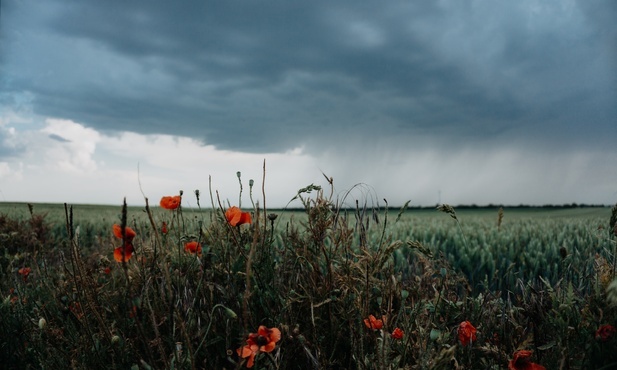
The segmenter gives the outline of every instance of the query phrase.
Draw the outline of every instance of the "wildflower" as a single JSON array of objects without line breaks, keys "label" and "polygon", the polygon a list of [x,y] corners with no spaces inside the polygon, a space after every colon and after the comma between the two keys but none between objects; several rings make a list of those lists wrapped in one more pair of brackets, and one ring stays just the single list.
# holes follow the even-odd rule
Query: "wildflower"
[{"label": "wildflower", "polygon": [[382,329],[383,325],[383,321],[382,319],[378,319],[373,315],[369,315],[369,318],[363,320],[367,328],[375,330],[379,330]]},{"label": "wildflower", "polygon": [[104,274],[109,275],[111,272],[111,267],[107,266],[109,267],[105,267],[103,271]]},{"label": "wildflower", "polygon": [[167,224],[164,220],[162,223],[161,229],[161,233],[164,235],[166,235],[168,233],[168,229]]},{"label": "wildflower", "polygon": [[394,340],[395,339],[399,340],[403,338],[404,334],[403,329],[402,331],[399,327],[395,328],[391,334],[391,336]]},{"label": "wildflower", "polygon": [[596,341],[597,340],[598,340],[602,342],[606,342],[610,340],[617,333],[617,329],[613,326],[608,324],[607,325],[603,325],[599,327],[595,334]]},{"label": "wildflower", "polygon": [[46,320],[44,319],[46,318],[40,318],[38,324],[38,325],[40,329],[40,330],[44,330],[47,324]]},{"label": "wildflower", "polygon": [[513,354],[513,359],[509,361],[508,368],[510,370],[545,370],[547,369],[543,366],[529,361],[532,354],[532,351],[526,350],[518,350]]},{"label": "wildflower", "polygon": [[164,196],[161,198],[160,205],[162,208],[170,210],[174,210],[178,208],[180,206],[181,202],[181,196],[177,195],[178,196]]},{"label": "wildflower", "polygon": [[27,281],[29,275],[31,271],[31,268],[27,267],[23,267],[18,270],[18,272],[21,276],[22,275],[24,281]]},{"label": "wildflower", "polygon": [[[127,226],[124,229],[124,245],[120,247],[115,248],[114,253],[114,259],[118,262],[126,262],[131,258],[134,248],[132,244],[132,240],[136,235],[135,231],[131,228]],[[122,231],[122,227],[117,224],[113,224],[113,230],[114,236],[120,239],[123,239]]]},{"label": "wildflower", "polygon": [[225,214],[226,219],[228,223],[232,226],[236,226],[248,223],[248,224],[252,223],[251,214],[248,212],[242,212],[241,209],[235,206],[231,206],[233,207],[228,208]]},{"label": "wildflower", "polygon": [[261,352],[270,352],[274,350],[276,343],[281,339],[281,331],[277,328],[268,328],[264,326],[260,326],[257,333],[250,333],[247,340],[247,345],[237,349],[237,354],[242,358],[248,358],[246,365],[247,368],[251,368],[254,364],[255,356]]},{"label": "wildflower", "polygon": [[185,243],[184,248],[185,251],[190,253],[192,254],[196,254],[201,255],[201,253],[202,249],[201,244],[196,241],[193,241]]},{"label": "wildflower", "polygon": [[[124,233],[125,240],[129,241],[129,242],[133,240],[133,239],[136,235],[135,231],[131,228],[127,226]],[[113,227],[113,232],[115,237],[121,239],[123,238],[122,233],[122,228],[119,224],[114,224]]]},{"label": "wildflower", "polygon": [[476,328],[468,321],[464,321],[459,325],[458,330],[458,338],[462,345],[465,346],[476,341]]},{"label": "wildflower", "polygon": [[133,243],[128,242],[123,246],[115,248],[114,253],[114,259],[118,262],[127,262],[132,256],[132,255],[134,248],[132,244]]}]

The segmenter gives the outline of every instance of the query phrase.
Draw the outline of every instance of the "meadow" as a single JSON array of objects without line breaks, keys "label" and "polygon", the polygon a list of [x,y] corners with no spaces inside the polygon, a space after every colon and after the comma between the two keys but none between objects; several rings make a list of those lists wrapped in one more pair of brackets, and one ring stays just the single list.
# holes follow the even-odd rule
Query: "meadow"
[{"label": "meadow", "polygon": [[387,202],[335,197],[333,190],[310,185],[294,194],[288,210],[265,209],[244,194],[236,204],[218,199],[218,194],[207,194],[208,207],[201,207],[200,193],[150,200],[147,207],[39,204],[0,204],[0,362],[9,369],[375,369],[617,369],[616,207],[520,208],[455,208],[445,205],[429,209],[388,208]]}]

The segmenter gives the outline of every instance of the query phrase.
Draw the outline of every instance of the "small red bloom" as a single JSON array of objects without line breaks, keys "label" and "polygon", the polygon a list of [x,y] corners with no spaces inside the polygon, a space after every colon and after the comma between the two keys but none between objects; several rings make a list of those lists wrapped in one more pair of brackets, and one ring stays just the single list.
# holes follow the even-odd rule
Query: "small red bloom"
[{"label": "small red bloom", "polygon": [[[131,228],[127,226],[126,228],[125,226],[125,235],[126,241],[131,242],[136,235],[135,231]],[[114,224],[113,227],[113,232],[115,237],[121,239],[122,239],[122,228],[119,224]]]},{"label": "small red bloom", "polygon": [[232,206],[226,210],[225,215],[227,222],[232,226],[236,226],[241,225],[246,223],[250,224],[252,221],[251,214],[248,212],[242,212],[241,209],[235,206]]},{"label": "small red bloom", "polygon": [[22,275],[23,280],[26,281],[27,281],[29,275],[31,271],[31,268],[27,267],[23,267],[18,270],[18,272],[21,276]]},{"label": "small red bloom", "polygon": [[596,341],[597,340],[598,340],[602,342],[606,342],[613,338],[617,332],[617,330],[614,326],[607,324],[599,327],[595,334]]},{"label": "small red bloom", "polygon": [[402,330],[398,327],[394,329],[391,335],[392,338],[395,339],[399,340],[403,338],[404,334],[403,330]]},{"label": "small red bloom", "polygon": [[510,370],[545,370],[547,369],[543,366],[529,361],[532,354],[532,351],[526,350],[518,350],[513,354],[513,359],[509,361],[508,368]]},{"label": "small red bloom", "polygon": [[168,229],[167,224],[164,220],[162,223],[161,229],[161,233],[164,235],[166,235],[168,233]]},{"label": "small red bloom", "polygon": [[382,319],[378,319],[373,315],[369,315],[368,319],[364,319],[365,326],[370,329],[377,330],[379,330],[383,328],[383,321]]},{"label": "small red bloom", "polygon": [[201,244],[196,241],[193,241],[185,243],[184,248],[185,251],[190,253],[195,254],[201,255],[202,249]]},{"label": "small red bloom", "polygon": [[247,345],[237,349],[237,354],[242,358],[248,358],[246,365],[247,368],[251,368],[254,364],[255,356],[261,352],[270,352],[274,350],[276,343],[281,339],[281,331],[277,328],[268,328],[264,326],[260,326],[257,333],[250,333],[247,340]]},{"label": "small red bloom", "polygon": [[178,196],[165,196],[161,198],[160,205],[162,208],[170,210],[174,210],[178,208],[181,204],[181,196],[177,195]]},{"label": "small red bloom", "polygon": [[476,329],[469,321],[465,321],[459,324],[458,331],[458,338],[462,345],[465,346],[476,341]]},{"label": "small red bloom", "polygon": [[104,268],[103,272],[107,275],[109,275],[111,272],[111,267],[107,267],[105,268]]}]

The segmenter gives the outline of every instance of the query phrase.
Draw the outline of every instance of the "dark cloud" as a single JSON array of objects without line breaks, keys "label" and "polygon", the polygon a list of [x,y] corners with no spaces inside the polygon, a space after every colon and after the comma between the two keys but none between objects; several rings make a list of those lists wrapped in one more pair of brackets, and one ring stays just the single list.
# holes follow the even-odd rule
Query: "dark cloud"
[{"label": "dark cloud", "polygon": [[54,140],[60,142],[64,143],[71,142],[71,140],[69,140],[59,135],[55,134],[49,134],[48,136],[49,138]]},{"label": "dark cloud", "polygon": [[8,94],[31,92],[35,111],[41,115],[70,119],[103,131],[127,130],[142,133],[166,133],[199,138],[220,148],[257,152],[282,151],[304,144],[309,151],[340,144],[342,138],[380,135],[401,142],[427,137],[466,143],[478,140],[507,142],[513,138],[536,141],[548,146],[608,144],[617,137],[615,58],[615,3],[610,0],[541,4],[534,2],[414,3],[395,1],[386,3],[313,1],[307,2],[222,2],[194,1],[178,3],[166,1],[56,1],[42,5],[32,0],[3,3],[1,70],[2,90]]}]

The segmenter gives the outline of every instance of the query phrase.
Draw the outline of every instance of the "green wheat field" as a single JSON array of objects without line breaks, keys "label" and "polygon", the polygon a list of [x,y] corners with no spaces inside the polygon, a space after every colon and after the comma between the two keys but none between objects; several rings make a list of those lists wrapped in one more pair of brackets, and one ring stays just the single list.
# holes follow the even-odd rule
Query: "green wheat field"
[{"label": "green wheat field", "polygon": [[310,185],[291,195],[288,209],[265,209],[252,192],[225,194],[236,201],[221,200],[218,193],[183,193],[180,207],[157,194],[145,207],[127,206],[120,198],[117,206],[0,203],[0,361],[4,369],[332,369],[617,369],[617,324],[616,233],[617,207],[515,207],[459,208],[446,205],[430,208],[390,207],[385,200],[339,198],[332,189]]}]

